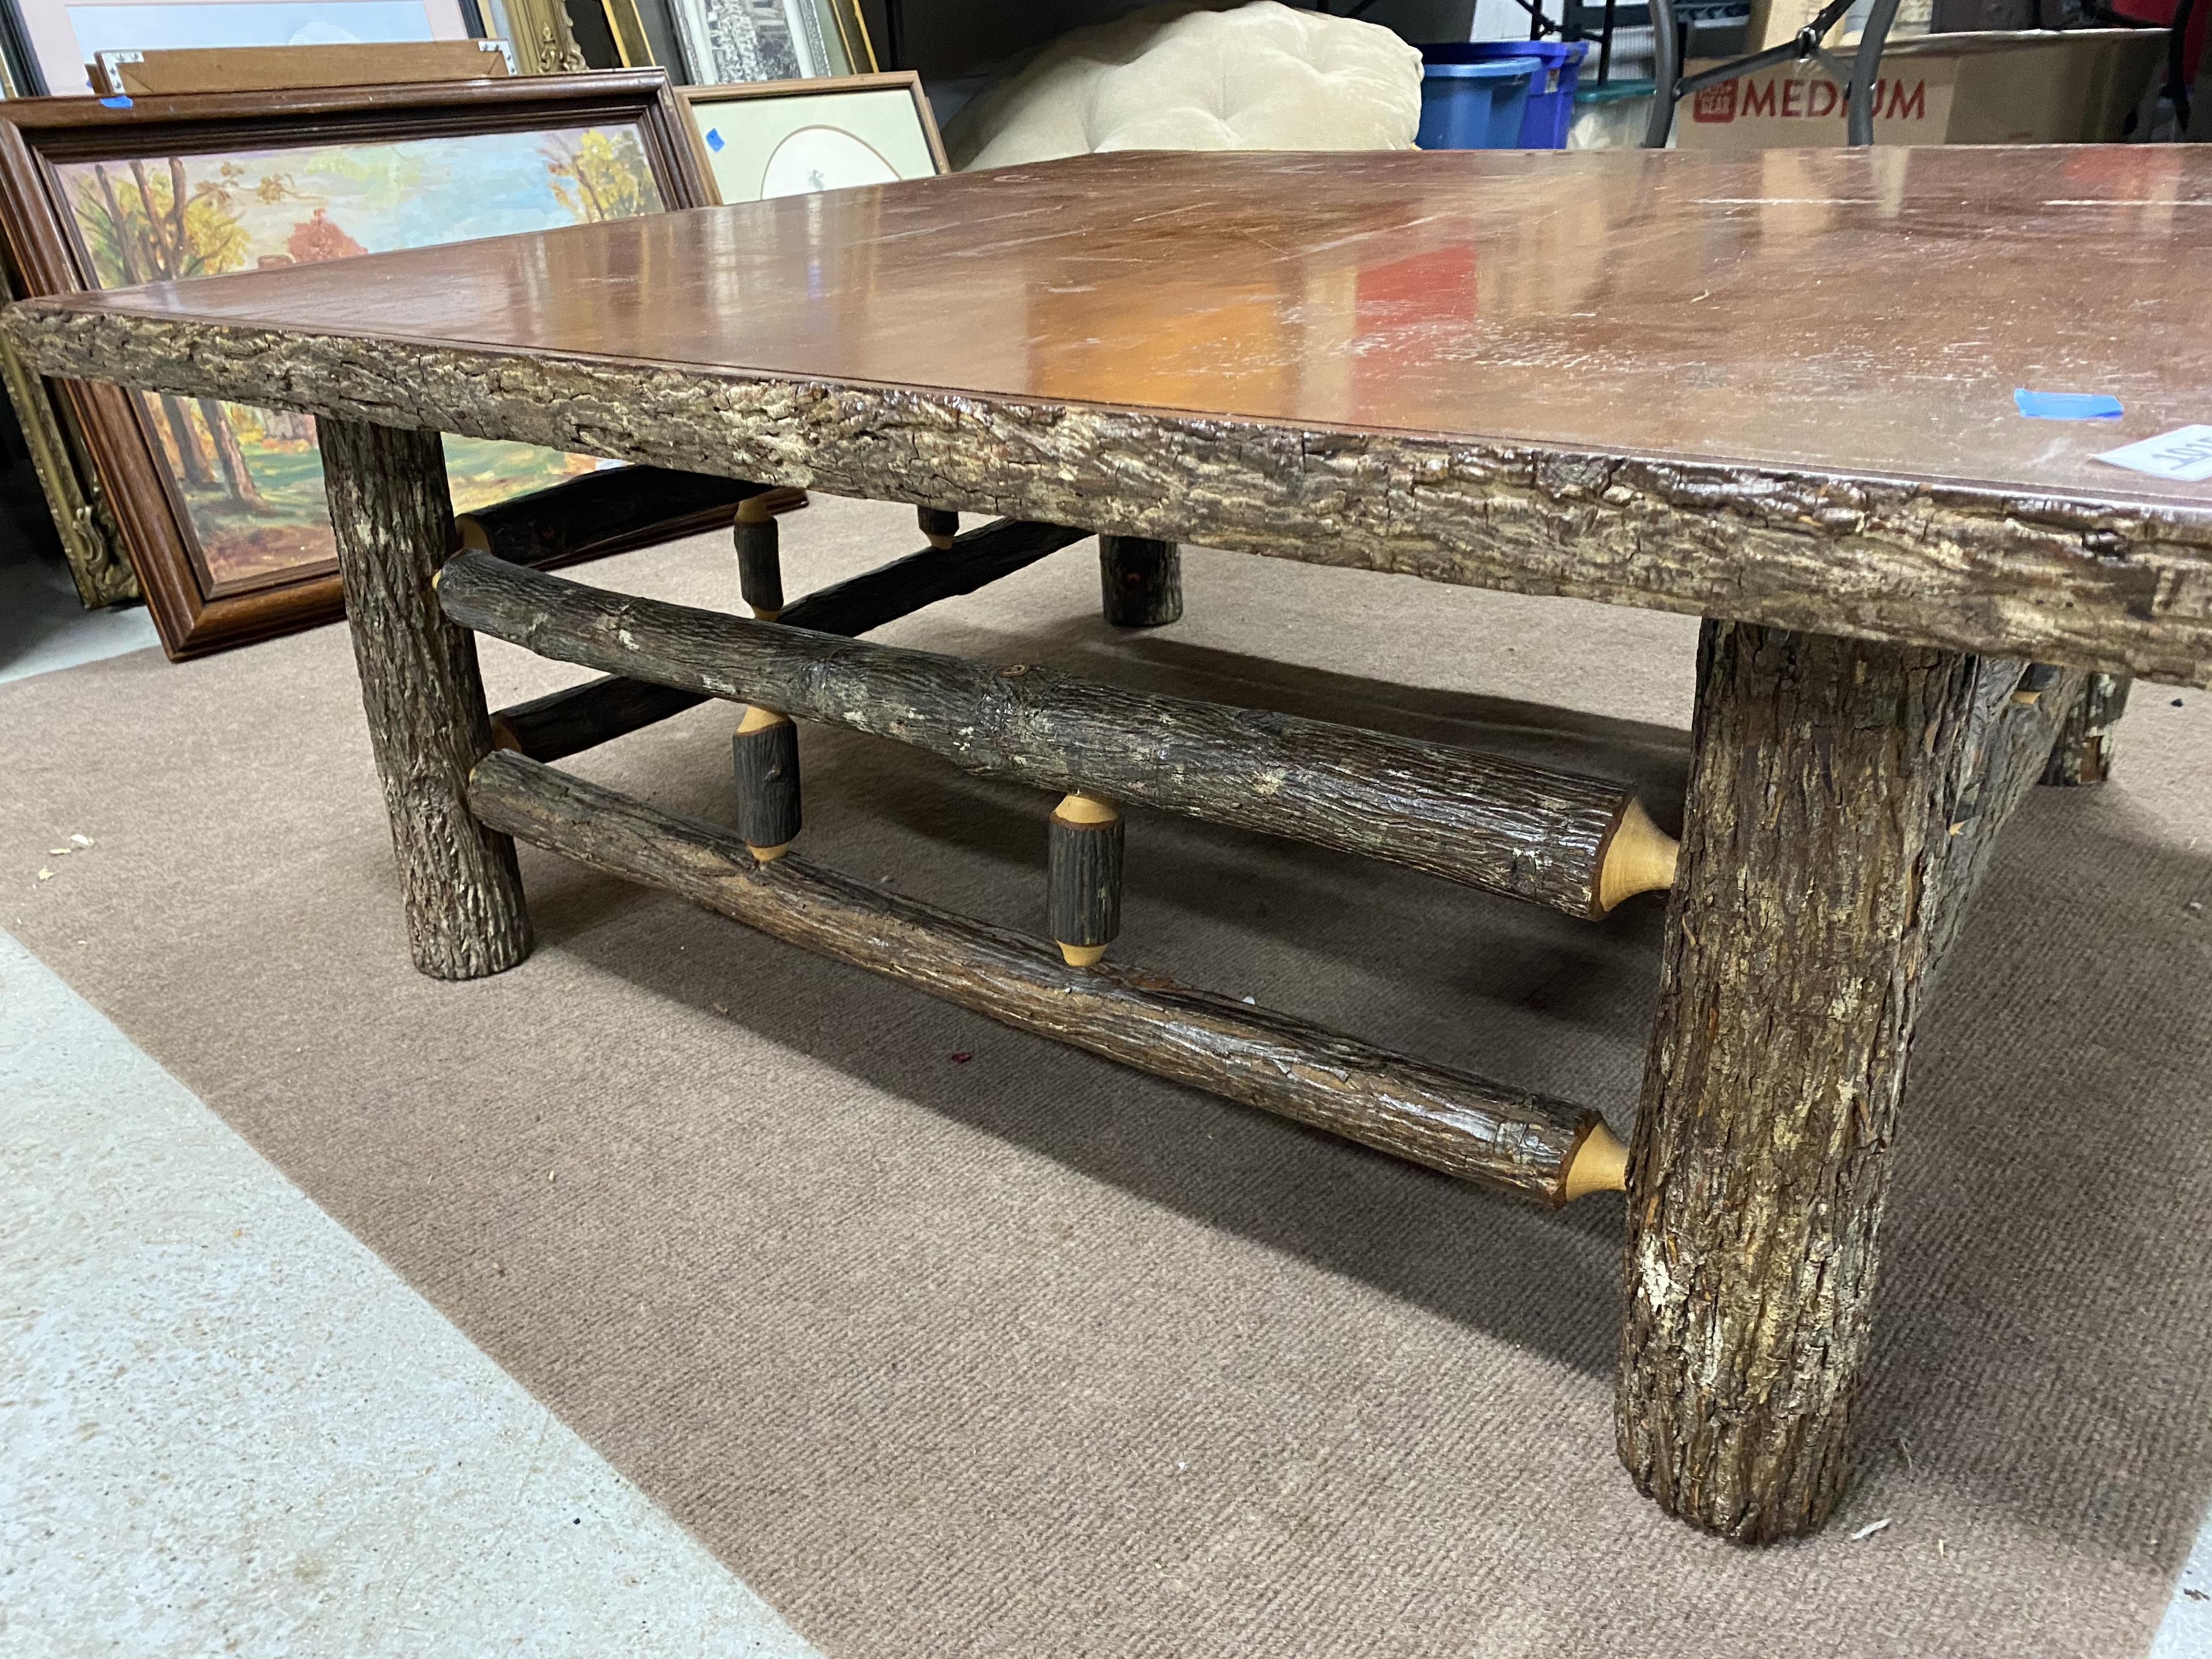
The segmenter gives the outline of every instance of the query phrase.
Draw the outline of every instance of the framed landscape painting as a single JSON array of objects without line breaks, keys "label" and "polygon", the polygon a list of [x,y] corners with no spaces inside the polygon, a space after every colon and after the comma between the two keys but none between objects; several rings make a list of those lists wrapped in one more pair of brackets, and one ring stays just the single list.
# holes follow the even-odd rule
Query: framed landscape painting
[{"label": "framed landscape painting", "polygon": [[[87,100],[15,105],[0,134],[0,177],[10,262],[24,290],[38,294],[170,281],[568,226],[702,204],[708,198],[691,143],[662,73],[653,71],[289,93],[278,111],[264,94],[204,94],[142,100],[126,112]],[[330,619],[341,611],[331,538],[312,418],[295,413],[82,383],[63,388],[76,411],[168,653],[178,658]],[[592,471],[594,460],[523,446],[448,436],[447,458],[457,512],[470,511]]]}]

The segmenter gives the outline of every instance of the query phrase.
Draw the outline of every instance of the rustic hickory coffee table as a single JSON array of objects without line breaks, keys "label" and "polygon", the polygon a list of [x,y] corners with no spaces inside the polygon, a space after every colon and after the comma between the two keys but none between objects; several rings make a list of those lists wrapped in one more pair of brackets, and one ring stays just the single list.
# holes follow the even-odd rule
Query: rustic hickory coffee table
[{"label": "rustic hickory coffee table", "polygon": [[[1737,161],[1678,154],[1122,155],[16,306],[6,331],[44,373],[313,411],[319,428],[351,626],[420,968],[453,979],[497,973],[531,948],[511,836],[648,884],[1020,1026],[1543,1201],[1626,1186],[1618,1446],[1640,1486],[1678,1515],[1745,1540],[1819,1526],[1844,1483],[1848,1419],[1865,1358],[1886,1166],[1917,1011],[2008,811],[2044,770],[2093,771],[2121,676],[2212,684],[2212,483],[2158,479],[2094,457],[2211,417],[2212,224],[2212,152],[2147,148],[1778,152]],[[852,635],[1047,555],[1101,532],[1109,616],[1141,623],[1175,615],[1176,543],[1703,615],[1692,779],[1678,849],[1618,785],[1370,732],[860,642]],[[1632,1150],[1584,1111],[1136,971],[1114,958],[1126,802],[1304,838],[1589,916],[1635,891],[1670,887],[1661,995]],[[747,618],[617,596],[456,546],[437,434],[515,439],[757,484],[738,527]],[[846,723],[1050,792],[1048,939],[1017,937],[786,855],[800,823],[795,717]],[[546,763],[710,696],[738,703],[735,824],[680,821]],[[775,511],[792,486],[915,504],[935,544],[911,558],[786,605],[775,558]],[[471,629],[608,676],[494,717],[483,705]],[[2125,414],[2101,423],[2031,418],[2016,388],[2111,394]],[[952,540],[954,512],[1008,515]]]}]

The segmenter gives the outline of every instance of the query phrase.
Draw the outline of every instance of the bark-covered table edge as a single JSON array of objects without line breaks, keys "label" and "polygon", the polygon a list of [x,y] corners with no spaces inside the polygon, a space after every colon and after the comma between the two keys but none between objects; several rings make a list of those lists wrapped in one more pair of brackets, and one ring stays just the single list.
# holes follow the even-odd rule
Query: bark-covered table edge
[{"label": "bark-covered table edge", "polygon": [[2061,493],[2041,495],[1717,464],[1691,464],[1409,434],[1362,434],[1186,414],[1128,410],[337,334],[299,332],[100,308],[94,300],[21,301],[0,326],[41,373],[281,406],[385,426],[447,431],[860,496],[999,514],[1527,593],[1574,597],[1832,634],[2064,664],[2193,685],[2212,684],[2212,511]]}]

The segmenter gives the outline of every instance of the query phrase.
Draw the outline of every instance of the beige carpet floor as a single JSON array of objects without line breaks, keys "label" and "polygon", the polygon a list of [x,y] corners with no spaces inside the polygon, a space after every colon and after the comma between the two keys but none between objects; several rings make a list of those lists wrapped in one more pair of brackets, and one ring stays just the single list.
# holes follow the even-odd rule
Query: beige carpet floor
[{"label": "beige carpet floor", "polygon": [[[2143,1651],[2212,1486],[2212,849],[2195,839],[2212,803],[2212,698],[2142,689],[2118,783],[2101,792],[2035,792],[1923,1029],[1896,1164],[1862,1478],[1844,1516],[1818,1540],[1752,1553],[1700,1537],[1638,1499],[1613,1460],[1610,1416],[1619,1200],[1544,1213],[1019,1035],[652,896],[526,854],[541,948],[496,981],[441,986],[405,967],[389,854],[342,630],[176,667],[149,652],[0,688],[0,890],[14,931],[831,1655],[2128,1656]],[[1689,622],[1192,552],[1184,623],[1139,637],[1103,628],[1089,544],[983,593],[906,621],[889,638],[1503,745],[1678,787],[1689,697]],[[1597,1103],[1626,1127],[1654,983],[1655,901],[1595,927],[1310,849],[1135,814],[1123,955],[1406,1048]],[[855,737],[807,731],[809,852],[1009,925],[1040,925],[1044,800]],[[710,708],[577,762],[579,769],[681,810],[727,816],[727,714]],[[794,590],[912,548],[903,511],[824,501],[787,526]],[[590,567],[587,579],[699,602],[727,602],[727,552],[706,541]],[[485,654],[496,702],[568,677],[497,647]]]}]

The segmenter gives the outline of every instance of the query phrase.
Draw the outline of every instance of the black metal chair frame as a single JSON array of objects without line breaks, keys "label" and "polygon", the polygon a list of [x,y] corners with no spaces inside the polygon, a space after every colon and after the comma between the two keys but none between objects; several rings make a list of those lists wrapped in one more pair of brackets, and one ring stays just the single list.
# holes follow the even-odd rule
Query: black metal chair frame
[{"label": "black metal chair frame", "polygon": [[1846,143],[1853,147],[1873,143],[1874,102],[1881,58],[1900,0],[1875,0],[1849,70],[1820,44],[1826,33],[1847,12],[1853,0],[1832,0],[1790,41],[1686,76],[1681,75],[1681,37],[1675,23],[1673,0],[1649,0],[1654,21],[1654,99],[1644,143],[1645,148],[1661,149],[1668,144],[1678,102],[1701,88],[1785,62],[1818,62],[1846,92]]}]

